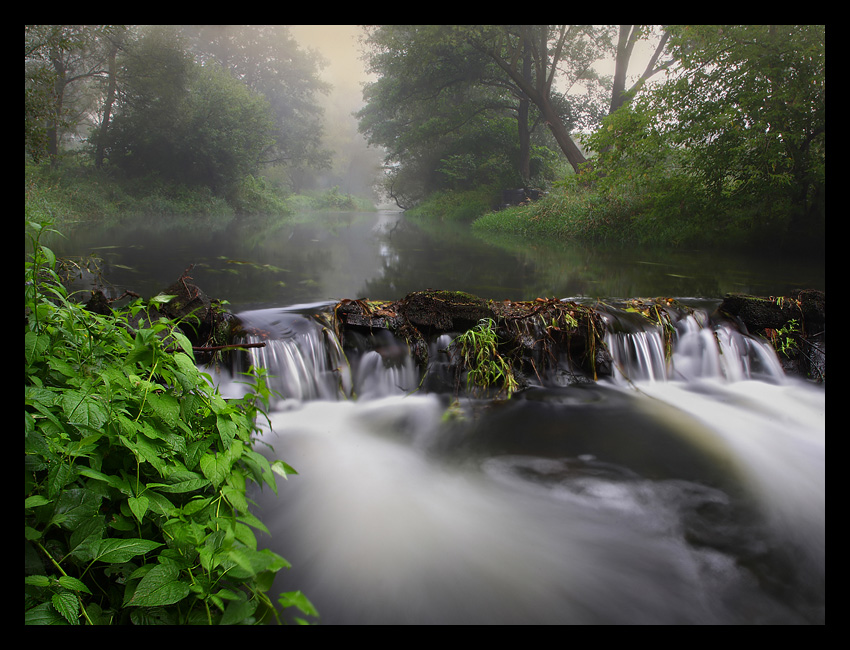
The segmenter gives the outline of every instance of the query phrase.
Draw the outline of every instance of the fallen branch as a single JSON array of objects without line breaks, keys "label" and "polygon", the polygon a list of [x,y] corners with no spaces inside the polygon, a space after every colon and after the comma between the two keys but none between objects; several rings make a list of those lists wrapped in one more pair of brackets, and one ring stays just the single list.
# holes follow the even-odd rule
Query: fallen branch
[{"label": "fallen branch", "polygon": [[[192,350],[196,352],[212,352],[234,348],[256,348],[265,347],[265,342],[260,342],[258,343],[248,343],[232,344],[216,346],[192,346]],[[164,352],[171,353],[182,351],[181,349],[175,348],[167,348]]]},{"label": "fallen branch", "polygon": [[233,348],[254,348],[265,347],[266,343],[262,342],[257,343],[248,343],[232,344],[217,346],[192,346],[193,351],[209,352]]}]

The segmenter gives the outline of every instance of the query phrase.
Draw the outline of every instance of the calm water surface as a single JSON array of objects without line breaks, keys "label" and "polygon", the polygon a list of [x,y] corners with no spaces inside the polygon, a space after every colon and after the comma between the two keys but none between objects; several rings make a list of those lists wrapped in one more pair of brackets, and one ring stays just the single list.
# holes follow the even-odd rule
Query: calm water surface
[{"label": "calm water surface", "polygon": [[718,298],[730,292],[777,296],[802,288],[825,289],[824,260],[801,262],[768,254],[761,256],[693,251],[657,251],[642,249],[508,241],[488,242],[472,234],[467,226],[415,224],[398,212],[383,211],[375,213],[317,213],[289,219],[249,219],[222,227],[213,224],[171,227],[141,223],[109,228],[81,228],[53,248],[61,255],[84,255],[92,252],[104,258],[106,277],[119,288],[129,288],[144,295],[154,295],[176,280],[190,264],[196,264],[191,276],[211,296],[229,301],[235,310],[348,298],[397,299],[409,292],[429,288],[463,290],[490,299],[527,300],[542,296],[619,298],[661,296]]}]

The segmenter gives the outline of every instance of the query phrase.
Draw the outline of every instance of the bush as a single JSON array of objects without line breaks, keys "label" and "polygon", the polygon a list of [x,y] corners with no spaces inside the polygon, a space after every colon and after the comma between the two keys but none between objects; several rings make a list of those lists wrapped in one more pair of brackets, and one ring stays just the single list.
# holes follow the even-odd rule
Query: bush
[{"label": "bush", "polygon": [[470,222],[490,211],[499,199],[499,191],[490,186],[482,186],[474,190],[437,192],[431,195],[420,204],[408,211],[411,216],[444,221],[453,221]]},{"label": "bush", "polygon": [[[281,617],[267,594],[276,573],[289,564],[272,550],[259,550],[254,530],[269,533],[265,525],[251,513],[246,491],[250,481],[276,490],[275,474],[285,476],[293,470],[280,460],[271,463],[252,447],[257,418],[267,409],[269,393],[261,373],[255,373],[254,387],[242,399],[226,401],[194,363],[190,344],[173,322],[152,319],[140,300],[115,316],[99,316],[70,301],[56,274],[54,253],[39,243],[47,227],[32,225],[29,235],[33,250],[25,263],[25,620],[26,624],[195,624],[258,623]],[[277,599],[281,607],[295,606],[307,615],[317,614],[301,592],[290,592]]]}]

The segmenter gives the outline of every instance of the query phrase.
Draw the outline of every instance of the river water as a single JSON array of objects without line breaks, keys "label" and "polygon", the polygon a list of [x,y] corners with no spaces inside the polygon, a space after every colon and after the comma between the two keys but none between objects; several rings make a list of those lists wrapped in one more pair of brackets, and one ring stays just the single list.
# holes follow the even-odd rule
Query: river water
[{"label": "river water", "polygon": [[[720,298],[728,291],[777,296],[802,288],[824,289],[824,265],[692,251],[617,250],[480,240],[461,228],[410,223],[396,212],[321,214],[275,222],[255,220],[219,230],[215,226],[76,232],[56,252],[77,255],[95,249],[105,260],[105,271],[116,286],[151,295],[167,287],[193,262],[193,280],[210,295],[226,299],[247,326],[273,333],[267,348],[252,351],[252,362],[267,367],[280,394],[263,437],[269,457],[281,457],[300,473],[280,483],[279,495],[257,491],[258,513],[272,533],[259,539],[294,565],[279,576],[272,593],[301,589],[320,610],[322,624],[432,623],[691,624],[821,624],[825,622],[825,387],[783,375],[770,349],[711,317]],[[510,400],[455,398],[451,393],[418,391],[419,377],[398,342],[383,339],[367,352],[341,351],[313,317],[341,298],[395,299],[424,288],[459,289],[492,299],[530,300],[540,296],[611,302],[619,298],[661,296],[682,298],[696,313],[678,322],[672,359],[664,360],[653,328],[608,339],[620,363],[613,378],[589,384],[570,381],[568,372],[550,374]],[[225,392],[241,389],[225,373],[217,375]],[[434,359],[448,341],[434,342]]]}]

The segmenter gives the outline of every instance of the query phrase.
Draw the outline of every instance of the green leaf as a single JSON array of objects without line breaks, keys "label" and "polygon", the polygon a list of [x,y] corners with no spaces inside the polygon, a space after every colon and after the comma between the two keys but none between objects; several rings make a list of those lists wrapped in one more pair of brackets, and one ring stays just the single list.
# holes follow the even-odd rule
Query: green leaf
[{"label": "green leaf", "polygon": [[149,607],[170,605],[178,602],[190,594],[189,584],[178,581],[179,570],[171,565],[158,565],[149,570],[137,586],[132,598],[127,602],[127,606],[142,606]]},{"label": "green leaf", "polygon": [[62,406],[65,411],[69,421],[75,424],[80,424],[96,430],[102,427],[108,419],[108,413],[104,405],[93,396],[77,391],[70,390],[64,393],[61,399]]},{"label": "green leaf", "polygon": [[133,557],[147,553],[163,545],[163,544],[144,539],[137,538],[133,539],[108,539],[102,540],[95,550],[95,559],[109,563],[121,563],[129,561]]},{"label": "green leaf", "polygon": [[190,492],[204,488],[210,484],[210,480],[201,477],[184,480],[171,484],[153,483],[148,485],[148,487],[156,487],[159,491],[167,493],[181,493]]},{"label": "green leaf", "polygon": [[223,444],[226,450],[230,448],[232,440],[236,437],[238,430],[236,423],[231,418],[220,415],[217,415],[216,420],[216,424]]},{"label": "green leaf", "polygon": [[248,506],[247,501],[243,492],[234,488],[229,486],[226,486],[221,489],[223,495],[231,505],[235,509],[241,512],[244,512],[248,510]]},{"label": "green leaf", "polygon": [[35,495],[25,499],[25,508],[32,508],[51,503],[51,501],[41,495]]},{"label": "green leaf", "polygon": [[301,591],[284,592],[279,597],[278,601],[284,609],[293,606],[297,608],[303,613],[312,616],[318,617],[319,613],[315,607]]},{"label": "green leaf", "polygon": [[85,467],[81,467],[77,470],[79,474],[96,480],[105,482],[112,487],[116,488],[122,493],[126,495],[132,495],[131,489],[127,480],[115,475],[108,475],[93,469]]},{"label": "green leaf", "polygon": [[76,595],[68,591],[60,591],[52,596],[51,602],[56,610],[71,624],[79,624],[79,600]]},{"label": "green leaf", "polygon": [[175,426],[180,414],[180,407],[179,402],[174,396],[166,394],[150,393],[148,396],[148,403],[157,416],[161,418],[168,426],[173,427]]},{"label": "green leaf", "polygon": [[144,516],[148,509],[149,505],[149,499],[145,496],[141,496],[137,497],[128,497],[128,504],[133,514],[140,523],[143,521]]},{"label": "green leaf", "polygon": [[230,469],[230,463],[228,458],[223,454],[208,453],[200,458],[200,466],[203,473],[216,488],[226,479]]},{"label": "green leaf", "polygon": [[25,335],[25,360],[27,365],[30,365],[47,350],[51,338],[45,334],[37,335],[35,332],[29,331]]},{"label": "green leaf", "polygon": [[66,528],[72,530],[84,522],[94,517],[99,513],[102,497],[86,489],[65,489],[61,494],[55,509],[53,519],[54,523],[60,523]]},{"label": "green leaf", "polygon": [[289,474],[297,475],[298,473],[290,466],[286,463],[281,460],[276,460],[271,464],[271,468],[273,472],[281,476],[285,479],[288,479]]},{"label": "green leaf", "polygon": [[76,527],[71,535],[69,545],[69,555],[72,555],[84,562],[90,562],[94,557],[95,548],[99,543],[103,536],[106,525],[104,516],[96,516],[82,522]]},{"label": "green leaf", "polygon": [[25,625],[68,625],[67,621],[61,616],[56,611],[50,602],[45,602],[30,609],[25,612]]},{"label": "green leaf", "polygon": [[85,592],[91,594],[91,592],[87,586],[83,582],[76,578],[69,576],[61,576],[58,581],[61,586],[69,590]]},{"label": "green leaf", "polygon": [[240,458],[242,453],[243,448],[242,443],[238,440],[234,440],[227,451],[216,453],[207,453],[199,459],[202,473],[217,487],[226,479],[234,462]]},{"label": "green leaf", "polygon": [[167,304],[176,297],[176,295],[162,294],[158,294],[150,299],[150,302],[155,305]]},{"label": "green leaf", "polygon": [[51,581],[47,576],[41,575],[32,575],[25,577],[25,584],[34,586],[39,587],[46,587],[50,585]]},{"label": "green leaf", "polygon": [[248,601],[246,594],[239,594],[239,599],[235,601],[229,602],[219,624],[222,625],[231,625],[240,623],[251,617],[257,608],[257,604],[255,600]]}]

